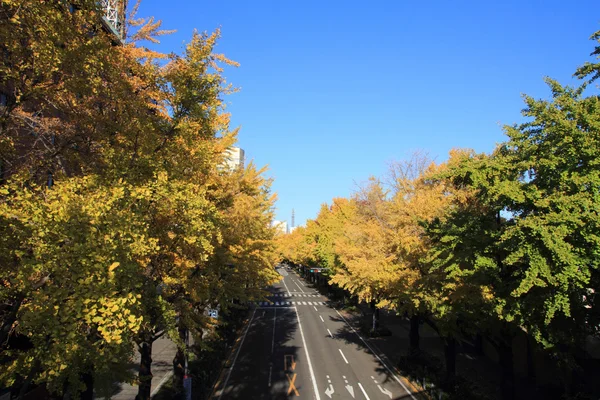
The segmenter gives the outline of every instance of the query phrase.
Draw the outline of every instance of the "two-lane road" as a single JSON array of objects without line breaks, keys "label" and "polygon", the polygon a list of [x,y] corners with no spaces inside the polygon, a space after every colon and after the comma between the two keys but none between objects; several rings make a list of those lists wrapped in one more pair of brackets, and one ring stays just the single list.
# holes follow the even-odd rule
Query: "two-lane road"
[{"label": "two-lane road", "polygon": [[328,299],[320,294],[295,273],[280,269],[282,280],[271,288],[268,301],[257,304],[230,368],[215,392],[214,399],[361,399],[382,400],[415,398],[395,374],[370,347],[366,341],[352,328],[338,311],[328,305]]}]

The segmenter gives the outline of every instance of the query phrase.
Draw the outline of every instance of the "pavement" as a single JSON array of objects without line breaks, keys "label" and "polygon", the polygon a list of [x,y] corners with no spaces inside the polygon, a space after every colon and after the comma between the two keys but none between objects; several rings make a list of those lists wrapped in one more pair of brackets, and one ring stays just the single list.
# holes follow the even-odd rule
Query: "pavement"
[{"label": "pavement", "polygon": [[[151,390],[151,395],[154,396],[165,382],[172,376],[173,370],[173,361],[178,347],[168,337],[162,337],[153,342],[152,357],[152,364],[151,369],[153,376]],[[115,385],[114,392],[111,398],[113,400],[133,400],[138,392],[138,386],[125,383],[119,383]],[[135,372],[137,375],[140,359],[139,352],[136,352],[133,362]]]},{"label": "pavement", "polygon": [[216,386],[211,399],[313,399],[317,400],[338,399],[396,400],[420,398],[415,388],[398,374],[385,355],[371,345],[370,340],[362,336],[349,320],[350,316],[335,309],[328,299],[294,272],[279,268],[282,280],[270,288],[268,300],[256,304],[246,328]]}]

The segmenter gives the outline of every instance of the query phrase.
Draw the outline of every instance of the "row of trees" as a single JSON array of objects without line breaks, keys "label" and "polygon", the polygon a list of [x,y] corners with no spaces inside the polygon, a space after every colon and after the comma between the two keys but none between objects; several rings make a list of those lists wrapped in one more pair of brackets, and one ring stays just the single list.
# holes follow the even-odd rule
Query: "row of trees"
[{"label": "row of trees", "polygon": [[[113,382],[134,379],[127,370],[136,345],[141,355],[138,399],[150,398],[152,342],[166,333],[180,345],[175,374],[181,379],[186,331],[191,333],[197,342],[217,323],[206,315],[206,309],[220,307],[221,312],[260,295],[260,289],[275,279],[271,222],[274,196],[270,194],[270,183],[253,164],[233,170],[225,167],[226,150],[236,142],[236,131],[230,129],[223,96],[233,91],[222,75],[223,67],[237,64],[213,51],[220,33],[195,33],[182,55],[157,53],[139,44],[166,33],[154,19],[135,18],[138,2],[128,19],[128,43],[120,44],[101,27],[102,12],[96,0],[76,1],[2,0],[0,11],[0,95],[0,169],[0,387],[16,387],[22,397],[34,383],[59,396],[81,393],[91,399],[94,389],[107,395]],[[98,382],[105,382],[107,393],[103,393]]]},{"label": "row of trees", "polygon": [[[600,77],[600,63],[585,63],[574,75],[582,81],[577,87],[564,86],[551,79],[546,80],[552,92],[551,100],[538,100],[525,95],[527,123],[504,127],[507,139],[488,155],[466,150],[453,150],[445,163],[436,164],[420,153],[392,165],[386,178],[373,178],[350,198],[337,198],[329,205],[323,205],[317,217],[279,241],[282,257],[298,264],[327,267],[329,281],[376,308],[385,307],[411,316],[410,344],[413,349],[419,348],[418,326],[423,318],[432,319],[446,343],[447,379],[455,378],[455,338],[464,333],[483,333],[497,348],[504,371],[504,396],[513,397],[511,342],[516,333],[524,331],[561,360],[567,389],[571,381],[571,371],[577,367],[577,357],[589,335],[598,335],[600,327],[600,239],[600,98],[592,83]],[[600,30],[591,37],[600,42]],[[593,54],[600,56],[600,45]]]}]

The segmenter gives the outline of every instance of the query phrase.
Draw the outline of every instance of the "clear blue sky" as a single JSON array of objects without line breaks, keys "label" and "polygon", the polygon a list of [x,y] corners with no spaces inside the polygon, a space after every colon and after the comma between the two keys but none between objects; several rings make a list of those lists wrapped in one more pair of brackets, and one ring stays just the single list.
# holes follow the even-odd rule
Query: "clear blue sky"
[{"label": "clear blue sky", "polygon": [[269,166],[268,175],[274,178],[273,190],[278,194],[277,219],[291,221],[291,209],[295,209],[297,225],[315,217],[321,204],[335,197],[346,197],[371,175],[383,175],[389,161],[402,159],[415,150],[424,150],[439,161],[445,160],[451,147],[466,147],[487,153],[504,139],[501,126],[521,121],[522,93],[546,98],[550,95],[542,79],[546,75],[568,84],[576,67],[588,60],[594,44],[588,37],[600,27],[600,1],[436,1],[270,0],[207,1],[189,0],[143,0],[139,16],[152,15],[162,20],[164,29],[177,29],[176,33],[162,39],[159,49],[165,52],[180,52],[195,28],[210,31],[221,26],[223,36],[216,50],[241,63],[239,68],[225,70],[226,78],[242,91],[226,98],[234,127],[241,126],[239,145],[256,164]]}]

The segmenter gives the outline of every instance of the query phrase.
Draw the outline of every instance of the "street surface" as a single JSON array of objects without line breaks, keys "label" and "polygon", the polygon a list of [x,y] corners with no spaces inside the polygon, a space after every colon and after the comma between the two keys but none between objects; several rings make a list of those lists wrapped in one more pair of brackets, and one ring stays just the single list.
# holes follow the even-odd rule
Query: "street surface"
[{"label": "street surface", "polygon": [[214,393],[213,399],[365,399],[370,400],[411,399],[416,400],[403,383],[370,347],[362,336],[350,326],[342,315],[328,304],[328,299],[320,294],[294,272],[279,268],[282,280],[269,289],[269,302],[258,302],[229,368]]}]

